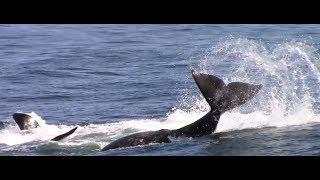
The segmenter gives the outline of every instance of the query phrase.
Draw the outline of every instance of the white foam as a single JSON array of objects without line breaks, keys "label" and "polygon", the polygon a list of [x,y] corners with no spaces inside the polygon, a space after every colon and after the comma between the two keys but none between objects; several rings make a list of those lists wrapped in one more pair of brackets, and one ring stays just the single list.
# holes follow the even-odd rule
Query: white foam
[{"label": "white foam", "polygon": [[46,124],[44,120],[34,112],[30,112],[32,113],[26,113],[31,116],[33,120],[35,120],[39,123],[40,127],[28,130],[25,130],[21,131],[17,125],[11,125],[4,129],[0,131],[0,143],[5,143],[3,144],[11,145],[20,144],[33,141],[42,140],[48,140],[53,138],[61,134],[66,132],[72,128],[67,126],[61,125],[50,125]]}]

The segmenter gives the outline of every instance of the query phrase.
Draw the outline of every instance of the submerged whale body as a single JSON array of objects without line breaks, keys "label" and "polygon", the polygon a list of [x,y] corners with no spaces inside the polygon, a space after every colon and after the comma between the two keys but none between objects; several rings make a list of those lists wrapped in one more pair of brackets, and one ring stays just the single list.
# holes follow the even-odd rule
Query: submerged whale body
[{"label": "submerged whale body", "polygon": [[110,150],[111,149],[129,147],[148,144],[153,143],[167,143],[171,142],[169,137],[191,137],[193,138],[208,135],[214,132],[218,124],[221,115],[225,112],[241,105],[245,103],[254,97],[261,89],[263,85],[256,85],[240,82],[232,82],[226,85],[221,79],[215,76],[207,74],[197,72],[192,69],[192,74],[195,81],[202,94],[210,106],[210,111],[205,115],[198,120],[188,125],[178,129],[173,130],[163,129],[156,131],[150,131],[137,133],[123,137],[119,139],[112,142],[103,148],[102,151]]},{"label": "submerged whale body", "polygon": [[[40,127],[40,125],[31,115],[24,113],[14,113],[12,116],[15,121],[18,125],[20,129],[21,130],[28,130]],[[54,141],[58,141],[63,139],[74,133],[77,128],[78,127],[76,127],[65,133],[55,137],[50,140]]]}]

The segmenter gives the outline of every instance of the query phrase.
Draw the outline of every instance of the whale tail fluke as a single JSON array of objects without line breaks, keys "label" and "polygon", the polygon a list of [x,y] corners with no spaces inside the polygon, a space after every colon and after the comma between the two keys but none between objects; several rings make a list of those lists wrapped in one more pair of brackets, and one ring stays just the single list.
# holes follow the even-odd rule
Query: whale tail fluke
[{"label": "whale tail fluke", "polygon": [[192,70],[192,74],[202,94],[210,106],[212,111],[218,111],[223,114],[224,112],[239,106],[245,103],[254,97],[261,89],[263,85],[255,85],[247,83],[239,82],[232,82],[227,85],[219,78],[215,76],[197,72],[194,70]]}]

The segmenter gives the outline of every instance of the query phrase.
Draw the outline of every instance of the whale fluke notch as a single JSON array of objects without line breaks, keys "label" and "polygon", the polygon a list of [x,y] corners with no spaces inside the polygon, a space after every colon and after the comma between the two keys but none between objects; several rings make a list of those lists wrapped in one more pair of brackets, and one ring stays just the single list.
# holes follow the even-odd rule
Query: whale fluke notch
[{"label": "whale fluke notch", "polygon": [[15,121],[18,125],[21,131],[22,130],[26,130],[39,127],[40,126],[38,122],[34,120],[32,120],[33,117],[25,113],[14,113],[12,116]]},{"label": "whale fluke notch", "polygon": [[78,127],[76,127],[66,133],[60,135],[55,137],[56,138],[51,139],[51,141],[58,141],[63,139],[69,136],[75,132]]},{"label": "whale fluke notch", "polygon": [[192,70],[192,74],[196,82],[196,83],[202,94],[210,106],[212,111],[218,110],[221,113],[239,106],[243,104],[254,97],[261,89],[263,85],[255,85],[247,83],[241,82],[232,82],[227,85],[219,78],[215,76],[207,74],[197,72],[194,70]]}]

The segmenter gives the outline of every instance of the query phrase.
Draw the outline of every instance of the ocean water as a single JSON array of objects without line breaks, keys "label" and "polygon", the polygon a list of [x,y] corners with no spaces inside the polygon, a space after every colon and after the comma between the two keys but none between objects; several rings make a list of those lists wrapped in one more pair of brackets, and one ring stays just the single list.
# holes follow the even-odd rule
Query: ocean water
[{"label": "ocean water", "polygon": [[[148,156],[213,156],[234,155],[238,156],[273,155],[320,155],[320,74],[319,69],[320,25],[299,24],[299,25],[220,24],[204,25],[181,24],[159,25],[152,24],[66,25],[0,25],[0,155],[19,156],[67,156],[77,155],[100,156],[117,155]],[[226,82],[240,81],[255,84],[263,84],[263,88],[259,94],[247,103],[222,115],[216,132],[211,135],[198,138],[184,138],[174,139],[172,143],[151,145],[117,149],[101,152],[104,146],[119,138],[132,133],[165,128],[170,129],[178,128],[193,122],[205,114],[209,108],[192,78],[191,69],[216,75]],[[26,131],[20,131],[11,116],[16,112],[29,113],[40,122],[42,127]],[[52,142],[50,139],[77,126],[76,132],[62,142]]]}]

